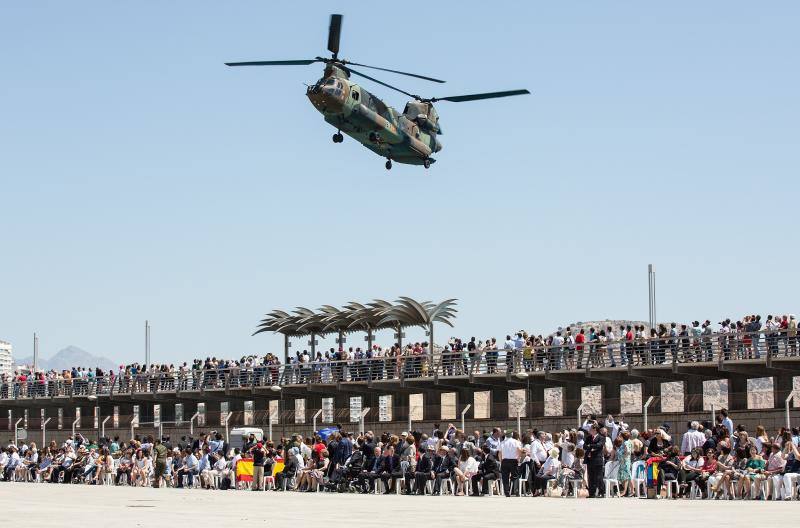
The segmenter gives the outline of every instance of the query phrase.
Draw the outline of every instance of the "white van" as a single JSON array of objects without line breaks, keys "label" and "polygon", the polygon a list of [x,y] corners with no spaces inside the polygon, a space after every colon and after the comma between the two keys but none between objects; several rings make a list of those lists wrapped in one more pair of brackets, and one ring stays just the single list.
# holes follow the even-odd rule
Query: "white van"
[{"label": "white van", "polygon": [[263,429],[254,427],[236,427],[231,430],[229,434],[230,441],[228,446],[232,450],[236,448],[241,449],[251,433],[255,436],[256,441],[263,441],[264,435]]}]

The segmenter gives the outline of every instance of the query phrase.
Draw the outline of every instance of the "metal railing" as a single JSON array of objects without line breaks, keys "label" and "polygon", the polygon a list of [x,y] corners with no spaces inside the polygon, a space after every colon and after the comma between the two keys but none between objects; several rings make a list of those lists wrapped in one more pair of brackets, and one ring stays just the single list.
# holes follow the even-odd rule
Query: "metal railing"
[{"label": "metal railing", "polygon": [[579,344],[467,351],[316,362],[282,365],[263,365],[247,367],[193,369],[185,372],[124,374],[91,378],[6,381],[0,383],[0,399],[23,399],[86,396],[109,396],[117,394],[166,393],[279,386],[357,382],[401,381],[455,377],[506,375],[525,373],[587,370],[601,368],[625,368],[688,364],[715,364],[721,366],[728,362],[762,360],[768,363],[775,359],[798,358],[798,337],[779,331],[773,332],[717,334],[606,341],[598,339]]}]

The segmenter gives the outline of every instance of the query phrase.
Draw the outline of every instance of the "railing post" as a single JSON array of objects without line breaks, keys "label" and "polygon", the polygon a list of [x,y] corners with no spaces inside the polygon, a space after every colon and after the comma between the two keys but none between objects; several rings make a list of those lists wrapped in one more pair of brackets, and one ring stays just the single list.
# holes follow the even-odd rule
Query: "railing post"
[{"label": "railing post", "polygon": [[465,416],[466,414],[470,409],[472,405],[470,404],[469,404],[462,410],[461,415],[461,428],[462,432],[466,432],[465,425]]},{"label": "railing post", "polygon": [[272,414],[273,413],[269,412],[268,421],[268,441],[272,441],[273,419]]},{"label": "railing post", "polygon": [[786,429],[791,431],[790,420],[790,404],[794,398],[800,396],[800,391],[794,390],[788,396],[785,401],[785,407]]},{"label": "railing post", "polygon": [[715,424],[716,420],[715,409],[714,403],[711,403],[710,405],[711,419],[711,423],[712,425]]},{"label": "railing post", "polygon": [[72,435],[74,441],[76,434],[76,427],[80,420],[80,418],[77,418],[73,421],[72,426]]},{"label": "railing post", "polygon": [[313,433],[317,433],[317,418],[322,414],[323,410],[319,409],[314,415],[312,421],[313,419]]},{"label": "railing post", "polygon": [[649,431],[648,430],[648,409],[654,398],[653,396],[650,396],[645,403],[643,407],[643,415],[644,425],[643,432]]},{"label": "railing post", "polygon": [[194,420],[199,417],[199,412],[195,412],[193,416],[190,419],[190,435],[193,435],[193,428]]}]

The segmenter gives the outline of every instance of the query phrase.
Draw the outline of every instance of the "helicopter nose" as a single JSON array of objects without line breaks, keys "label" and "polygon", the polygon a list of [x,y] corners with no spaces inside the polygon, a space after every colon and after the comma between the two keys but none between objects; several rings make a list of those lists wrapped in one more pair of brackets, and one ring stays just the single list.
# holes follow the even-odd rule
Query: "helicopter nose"
[{"label": "helicopter nose", "polygon": [[328,87],[310,87],[307,91],[307,96],[318,111],[325,113],[336,113],[343,111],[344,102],[341,96],[341,90],[338,95],[335,90]]}]

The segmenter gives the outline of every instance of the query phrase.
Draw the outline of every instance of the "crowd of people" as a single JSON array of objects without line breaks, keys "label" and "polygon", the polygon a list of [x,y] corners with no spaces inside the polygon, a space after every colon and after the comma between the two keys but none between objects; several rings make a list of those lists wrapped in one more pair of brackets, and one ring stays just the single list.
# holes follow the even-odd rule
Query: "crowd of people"
[{"label": "crowd of people", "polygon": [[0,398],[15,398],[28,395],[93,394],[113,390],[121,393],[185,390],[200,388],[318,382],[353,381],[427,377],[437,368],[439,376],[503,372],[507,370],[528,371],[653,364],[672,362],[705,362],[738,359],[758,359],[767,354],[790,357],[798,355],[796,318],[794,314],[779,316],[768,315],[762,322],[762,316],[753,314],[735,321],[723,319],[715,330],[710,320],[702,322],[659,324],[656,329],[637,324],[600,328],[580,326],[561,328],[546,336],[519,331],[500,342],[495,337],[482,340],[451,337],[446,344],[431,351],[427,341],[386,347],[376,344],[366,347],[332,348],[324,352],[297,351],[284,365],[275,354],[243,357],[237,360],[209,357],[179,364],[122,365],[115,371],[75,366],[71,369],[32,372],[24,369],[0,375]]},{"label": "crowd of people", "polygon": [[107,438],[94,442],[78,434],[59,445],[54,441],[40,449],[33,443],[0,448],[0,475],[7,481],[218,489],[241,489],[309,492],[430,494],[530,496],[623,497],[736,499],[795,500],[800,470],[800,431],[780,429],[771,437],[762,426],[751,435],[742,425],[736,426],[723,408],[714,423],[691,421],[679,441],[668,423],[642,433],[611,416],[601,419],[590,415],[580,428],[553,432],[533,429],[522,432],[497,429],[467,433],[450,424],[427,433],[417,431],[381,434],[348,432],[341,426],[307,438],[297,434],[276,441],[258,438],[255,432],[242,439],[241,447],[232,448],[218,431],[194,438],[184,436],[174,443],[168,438],[136,437],[126,442]]}]

